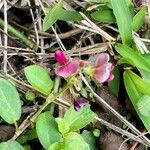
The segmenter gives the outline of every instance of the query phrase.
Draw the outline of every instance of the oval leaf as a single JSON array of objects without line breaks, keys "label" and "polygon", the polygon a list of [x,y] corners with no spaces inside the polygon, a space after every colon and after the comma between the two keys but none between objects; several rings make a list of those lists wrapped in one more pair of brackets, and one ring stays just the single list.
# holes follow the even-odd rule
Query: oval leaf
[{"label": "oval leaf", "polygon": [[0,115],[6,122],[11,124],[14,123],[20,118],[21,114],[21,103],[18,92],[17,91],[15,87],[8,81],[2,78],[0,78]]},{"label": "oval leaf", "polygon": [[57,124],[54,117],[49,113],[51,112],[46,112],[41,114],[40,114],[37,120],[36,125],[37,134],[39,139],[41,143],[45,149],[48,149],[51,145],[52,144],[59,141],[61,137],[60,133],[59,133]]},{"label": "oval leaf", "polygon": [[11,140],[9,141],[0,143],[0,150],[24,150],[24,149],[18,142]]},{"label": "oval leaf", "polygon": [[43,31],[45,31],[49,29],[59,18],[60,17],[62,12],[63,0],[59,0],[59,1],[48,13],[45,17],[43,21]]},{"label": "oval leaf", "polygon": [[86,107],[80,108],[80,110],[78,112],[74,110],[74,107],[70,107],[67,111],[64,116],[64,118],[68,124],[70,128],[70,131],[76,131],[80,129],[81,129],[87,125],[91,122],[94,121],[94,117],[97,115],[95,113],[91,111],[89,106],[84,106]]},{"label": "oval leaf", "polygon": [[42,93],[46,95],[49,95],[51,90],[52,90],[53,86],[53,82],[50,77],[48,71],[44,68],[40,66],[36,65],[33,65],[26,67],[24,70],[26,77],[29,83],[37,90]]},{"label": "oval leaf", "polygon": [[138,109],[143,116],[145,116],[150,117],[150,96],[146,95],[143,95],[139,100],[137,104],[138,108]]}]

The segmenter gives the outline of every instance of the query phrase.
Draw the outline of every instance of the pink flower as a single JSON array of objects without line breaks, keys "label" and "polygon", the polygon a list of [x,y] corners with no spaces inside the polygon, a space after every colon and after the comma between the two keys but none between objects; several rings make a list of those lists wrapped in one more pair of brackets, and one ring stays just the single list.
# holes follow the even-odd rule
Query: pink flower
[{"label": "pink flower", "polygon": [[56,61],[62,66],[58,66],[55,70],[56,75],[60,76],[65,78],[70,76],[76,73],[78,70],[80,64],[79,61],[74,59],[75,60],[69,60],[69,59],[66,54],[62,51],[60,50],[56,50],[55,55],[55,57]]},{"label": "pink flower", "polygon": [[114,76],[112,73],[113,67],[112,63],[109,63],[110,58],[108,54],[106,53],[101,53],[101,55],[100,53],[96,59],[95,64],[95,68],[93,74],[94,77],[98,82],[102,83],[104,82],[113,80]]}]

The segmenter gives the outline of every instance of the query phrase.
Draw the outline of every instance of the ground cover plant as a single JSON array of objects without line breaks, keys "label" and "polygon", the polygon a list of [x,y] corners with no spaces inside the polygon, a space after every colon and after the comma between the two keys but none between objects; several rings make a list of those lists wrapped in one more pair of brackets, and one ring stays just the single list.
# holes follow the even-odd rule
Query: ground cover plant
[{"label": "ground cover plant", "polygon": [[75,0],[37,0],[33,1],[27,0],[5,0],[0,2],[1,11],[0,24],[1,39],[0,42],[0,59],[1,63],[0,78],[0,150],[71,150],[126,150],[130,149],[133,150],[140,149],[144,150],[150,148],[150,139],[149,135],[150,127],[150,60],[149,43],[150,5],[148,1],[136,0],[85,0],[81,1]]}]

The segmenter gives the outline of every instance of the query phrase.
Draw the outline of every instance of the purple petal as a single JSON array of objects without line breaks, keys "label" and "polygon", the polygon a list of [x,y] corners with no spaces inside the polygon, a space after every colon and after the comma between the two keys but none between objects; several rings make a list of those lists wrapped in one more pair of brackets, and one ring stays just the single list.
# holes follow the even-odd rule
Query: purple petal
[{"label": "purple petal", "polygon": [[94,77],[98,82],[102,83],[108,81],[109,78],[112,73],[111,74],[112,70],[112,64],[110,63],[106,63],[108,64],[105,64],[99,67],[97,67],[94,73]]},{"label": "purple petal", "polygon": [[74,108],[76,111],[80,111],[78,110],[88,104],[87,98],[86,100],[84,97],[79,96],[74,102]]},{"label": "purple petal", "polygon": [[108,62],[110,59],[109,55],[106,53],[100,53],[96,59],[95,64],[97,66],[101,66],[107,63],[108,63]]},{"label": "purple petal", "polygon": [[71,76],[76,73],[77,73],[79,66],[79,61],[77,60],[73,60],[71,61],[65,65],[61,66],[56,68],[55,71],[56,75],[60,76],[65,78]]},{"label": "purple petal", "polygon": [[80,106],[75,100],[74,103],[74,109],[77,111],[79,111],[81,107]]},{"label": "purple petal", "polygon": [[79,96],[76,100],[76,101],[81,107],[85,106],[88,102],[86,98]]},{"label": "purple petal", "polygon": [[60,64],[64,64],[63,65],[67,63],[69,59],[68,58],[66,54],[61,50],[56,50],[55,53],[55,57],[56,61]]}]

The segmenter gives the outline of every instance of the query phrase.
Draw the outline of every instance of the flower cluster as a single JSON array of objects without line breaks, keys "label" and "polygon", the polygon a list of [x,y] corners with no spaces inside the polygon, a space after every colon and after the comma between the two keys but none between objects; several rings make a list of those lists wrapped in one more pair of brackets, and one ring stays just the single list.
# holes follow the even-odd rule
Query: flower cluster
[{"label": "flower cluster", "polygon": [[[77,71],[81,71],[89,75],[97,81],[97,82],[102,83],[113,80],[114,76],[112,73],[113,67],[112,63],[109,62],[110,58],[108,54],[106,53],[100,53],[95,60],[94,64],[85,60],[73,59],[69,58],[62,50],[56,50],[55,54],[55,58],[56,60],[59,64],[55,69],[56,76],[57,75],[65,78],[76,75],[79,72]],[[81,96],[78,96],[74,102],[74,109],[77,111],[81,110],[79,109],[81,108],[88,104],[88,100],[87,99]]]},{"label": "flower cluster", "polygon": [[[81,61],[80,61],[76,59],[69,59],[69,58],[64,52],[60,50],[56,50],[55,54],[55,58],[59,65],[55,70],[56,75],[66,78],[73,75],[77,74],[78,71],[83,68],[83,71],[88,74],[92,77],[97,81],[101,83],[102,83],[113,80],[114,77],[112,73],[113,67],[112,63],[109,62],[110,58],[108,54],[106,53],[100,53],[97,57],[94,64],[90,65],[88,64],[91,64],[87,62],[87,60],[86,63],[82,63],[86,61]],[[86,65],[88,66],[85,66]]]}]

